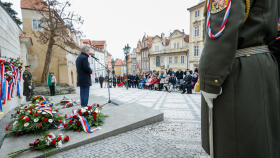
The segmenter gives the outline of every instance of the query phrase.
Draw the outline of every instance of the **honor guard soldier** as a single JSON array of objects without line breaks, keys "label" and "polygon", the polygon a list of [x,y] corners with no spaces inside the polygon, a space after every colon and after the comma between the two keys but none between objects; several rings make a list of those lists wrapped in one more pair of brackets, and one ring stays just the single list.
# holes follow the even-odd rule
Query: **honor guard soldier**
[{"label": "honor guard soldier", "polygon": [[28,66],[25,66],[25,70],[23,74],[24,86],[23,95],[26,96],[26,101],[30,101],[33,94],[32,81],[32,74],[30,73],[31,67],[30,69],[30,65],[26,65]]},{"label": "honor guard soldier", "polygon": [[[204,36],[204,48],[201,55],[199,66],[200,88],[202,92],[201,121],[202,146],[208,154],[213,151],[215,158],[280,158],[280,119],[279,115],[280,111],[279,100],[279,75],[278,64],[272,53],[267,47],[276,41],[277,35],[277,26],[280,15],[280,0],[206,0],[206,6]],[[212,126],[213,128],[213,138],[209,133]],[[213,146],[209,145],[211,138],[213,141]],[[209,122],[210,117],[213,116],[213,120]],[[210,114],[209,111],[213,111],[213,115]],[[280,57],[279,50],[277,56]],[[279,49],[279,45],[275,47]]]}]

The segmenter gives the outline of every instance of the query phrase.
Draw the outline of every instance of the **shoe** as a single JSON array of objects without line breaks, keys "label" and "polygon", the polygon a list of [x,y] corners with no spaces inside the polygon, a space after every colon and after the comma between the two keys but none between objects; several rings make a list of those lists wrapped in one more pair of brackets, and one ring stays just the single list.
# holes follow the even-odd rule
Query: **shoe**
[{"label": "shoe", "polygon": [[182,94],[186,93],[184,92],[180,93]]}]

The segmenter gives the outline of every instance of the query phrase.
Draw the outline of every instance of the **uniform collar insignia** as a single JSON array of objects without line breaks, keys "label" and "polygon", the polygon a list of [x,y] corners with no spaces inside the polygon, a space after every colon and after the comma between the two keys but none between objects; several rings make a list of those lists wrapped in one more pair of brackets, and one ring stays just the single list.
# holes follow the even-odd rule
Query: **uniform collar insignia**
[{"label": "uniform collar insignia", "polygon": [[226,8],[228,3],[228,0],[214,0],[213,4],[212,2],[211,13],[214,14],[220,12]]}]

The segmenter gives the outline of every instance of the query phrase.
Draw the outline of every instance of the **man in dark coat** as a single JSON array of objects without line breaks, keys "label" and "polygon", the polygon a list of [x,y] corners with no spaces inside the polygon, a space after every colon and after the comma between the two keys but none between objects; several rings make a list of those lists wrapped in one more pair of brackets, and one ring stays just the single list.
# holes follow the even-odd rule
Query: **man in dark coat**
[{"label": "man in dark coat", "polygon": [[32,74],[30,73],[31,67],[30,69],[30,65],[26,65],[28,66],[25,66],[25,70],[23,74],[24,85],[23,89],[24,87],[23,91],[23,95],[26,96],[26,101],[30,101],[33,94],[32,83]]},{"label": "man in dark coat", "polygon": [[179,69],[176,73],[177,80],[177,84],[180,84],[182,79],[183,79],[183,75],[184,75],[183,71],[181,71],[180,67]]},{"label": "man in dark coat", "polygon": [[134,88],[138,88],[139,82],[139,77],[137,73],[136,74],[134,80]]},{"label": "man in dark coat", "polygon": [[172,77],[170,77],[168,82],[169,86],[169,91],[170,93],[176,83],[176,78],[174,74],[172,74]]},{"label": "man in dark coat", "polygon": [[183,80],[183,84],[182,82],[181,87],[183,90],[182,94],[184,94],[186,92],[185,88],[187,88],[187,93],[192,94],[191,84],[192,76],[191,77],[190,72],[187,72],[187,73],[184,78]]},{"label": "man in dark coat", "polygon": [[135,85],[135,83],[134,78],[135,80],[135,75],[131,75],[131,85],[133,89]]},{"label": "man in dark coat", "polygon": [[106,85],[108,89],[109,85],[109,80],[108,73],[107,75],[106,73],[105,80],[104,79],[105,83],[104,88],[106,88]]},{"label": "man in dark coat", "polygon": [[117,77],[118,76],[114,75],[113,80],[113,85],[115,89],[116,87],[117,81]]},{"label": "man in dark coat", "polygon": [[81,54],[77,57],[76,62],[76,66],[78,75],[78,86],[80,86],[80,94],[81,106],[83,107],[87,107],[88,103],[89,93],[90,87],[92,84],[91,78],[92,70],[90,67],[88,60],[90,49],[88,46],[84,46],[83,45]]},{"label": "man in dark coat", "polygon": [[129,89],[130,87],[131,89],[131,74],[128,74],[127,79]]},{"label": "man in dark coat", "polygon": [[104,78],[101,74],[99,78],[100,88],[104,88],[103,87]]},{"label": "man in dark coat", "polygon": [[[213,0],[206,0],[210,10],[205,18],[205,24],[210,24],[205,26],[205,41],[204,46],[199,63],[199,70],[200,88],[202,92],[201,121],[202,146],[207,153],[210,154],[209,137],[209,108],[213,109],[213,130],[214,154],[215,158],[280,158],[280,126],[279,85],[279,74],[277,62],[269,50],[267,46],[275,41],[277,33],[277,25],[280,15],[280,0],[232,0],[231,2],[226,0],[215,1],[212,6]],[[220,28],[225,16],[227,22],[224,23],[225,28]],[[224,13],[229,13],[226,17]]]}]

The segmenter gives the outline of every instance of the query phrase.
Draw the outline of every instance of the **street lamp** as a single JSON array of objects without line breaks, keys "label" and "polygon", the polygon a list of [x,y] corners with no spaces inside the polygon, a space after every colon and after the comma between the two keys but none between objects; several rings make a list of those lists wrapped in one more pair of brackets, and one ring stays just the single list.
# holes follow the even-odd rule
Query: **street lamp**
[{"label": "street lamp", "polygon": [[114,65],[115,67],[115,62],[113,58],[111,62],[112,66],[112,70],[113,78],[115,74]]},{"label": "street lamp", "polygon": [[126,72],[127,76],[126,87],[127,85],[126,89],[128,90],[128,63],[127,65],[128,60],[128,56],[130,52],[130,48],[131,49],[128,44],[123,48],[123,49],[126,59]]}]

